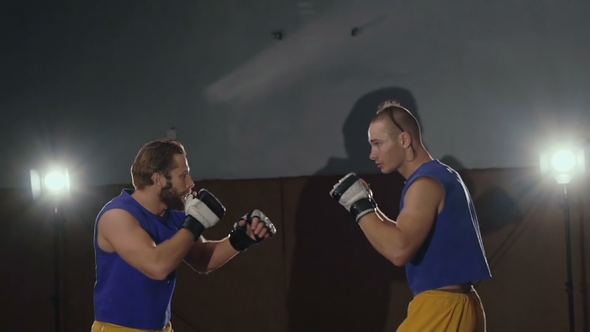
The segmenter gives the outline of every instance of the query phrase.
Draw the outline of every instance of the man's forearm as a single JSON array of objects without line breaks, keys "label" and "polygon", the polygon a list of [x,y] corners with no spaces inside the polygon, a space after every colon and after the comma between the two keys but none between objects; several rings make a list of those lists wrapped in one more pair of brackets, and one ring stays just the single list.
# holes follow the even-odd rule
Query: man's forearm
[{"label": "man's forearm", "polygon": [[155,249],[155,269],[160,278],[164,278],[175,269],[176,269],[186,255],[188,253],[194,242],[194,234],[186,229],[180,229],[174,236],[158,245]]},{"label": "man's forearm", "polygon": [[386,220],[382,220],[376,213],[369,213],[361,218],[359,221],[359,226],[373,247],[382,255],[396,265],[403,265],[402,257],[404,248],[403,240],[401,230],[396,225],[395,221],[392,220],[383,215],[382,216]]},{"label": "man's forearm", "polygon": [[216,241],[210,241],[208,240],[204,242],[204,249],[197,263],[193,268],[198,271],[208,273],[222,266],[234,257],[239,252],[232,247],[229,241],[229,237]]},{"label": "man's forearm", "polygon": [[396,224],[396,221],[393,220],[388,217],[377,207],[376,209],[376,213],[381,220]]}]

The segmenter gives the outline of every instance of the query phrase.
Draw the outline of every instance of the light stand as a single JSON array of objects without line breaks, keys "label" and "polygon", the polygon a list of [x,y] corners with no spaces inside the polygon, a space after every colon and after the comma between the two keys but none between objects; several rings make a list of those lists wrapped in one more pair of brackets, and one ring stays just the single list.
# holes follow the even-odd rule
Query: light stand
[{"label": "light stand", "polygon": [[53,235],[54,239],[54,286],[54,294],[51,298],[54,306],[54,332],[60,332],[60,323],[61,319],[60,310],[61,303],[60,294],[60,288],[61,284],[60,279],[60,254],[61,228],[64,221],[64,213],[61,206],[59,205],[59,201],[56,201],[53,219],[54,233]]},{"label": "light stand", "polygon": [[31,186],[33,199],[48,198],[51,200],[54,209],[53,220],[54,264],[54,295],[50,298],[54,307],[54,332],[61,332],[61,314],[60,310],[61,306],[60,289],[61,284],[60,275],[60,252],[61,228],[65,221],[65,217],[62,200],[69,195],[70,187],[70,181],[67,169],[60,171],[55,171],[47,173],[42,183],[39,173],[35,170],[31,170]]},{"label": "light stand", "polygon": [[569,200],[567,188],[567,184],[563,184],[565,224],[566,253],[567,265],[567,275],[566,290],[568,294],[569,323],[570,327],[570,332],[575,332],[575,320],[574,307],[573,286],[572,266],[571,247],[570,224],[570,213]]},{"label": "light stand", "polygon": [[558,184],[563,185],[564,214],[565,220],[566,263],[567,267],[567,282],[565,283],[568,296],[569,322],[569,332],[575,332],[575,312],[574,307],[573,284],[572,262],[571,249],[570,220],[570,207],[569,200],[568,185],[574,177],[584,174],[585,168],[584,148],[579,148],[576,153],[568,150],[555,150],[548,153],[541,154],[540,164],[542,173],[550,173],[554,178]]}]

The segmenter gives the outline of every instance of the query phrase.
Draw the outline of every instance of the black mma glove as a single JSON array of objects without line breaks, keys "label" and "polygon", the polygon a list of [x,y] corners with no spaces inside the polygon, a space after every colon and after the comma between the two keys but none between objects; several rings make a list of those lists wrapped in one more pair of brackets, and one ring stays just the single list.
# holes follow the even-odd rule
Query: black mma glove
[{"label": "black mma glove", "polygon": [[340,204],[346,208],[352,215],[357,223],[361,217],[371,212],[376,212],[377,205],[373,198],[372,193],[364,184],[360,178],[354,173],[349,173],[336,184],[330,192],[330,195]]},{"label": "black mma glove", "polygon": [[[260,222],[264,224],[268,234],[272,237],[276,232],[275,226],[265,214],[256,208],[242,217],[235,223],[230,233],[229,240],[233,248],[238,251],[244,251],[254,244],[262,242],[265,238],[261,238],[254,234],[255,239],[252,239],[247,233],[247,225],[252,225],[252,218],[258,217]],[[240,227],[239,223],[242,219],[246,221],[246,225]]]},{"label": "black mma glove", "polygon": [[213,226],[225,215],[226,209],[222,204],[215,196],[205,189],[201,189],[198,193],[196,197],[192,194],[188,195],[185,202],[185,212],[186,216],[181,228],[185,228],[191,231],[195,236],[195,242],[199,238],[205,229]]}]

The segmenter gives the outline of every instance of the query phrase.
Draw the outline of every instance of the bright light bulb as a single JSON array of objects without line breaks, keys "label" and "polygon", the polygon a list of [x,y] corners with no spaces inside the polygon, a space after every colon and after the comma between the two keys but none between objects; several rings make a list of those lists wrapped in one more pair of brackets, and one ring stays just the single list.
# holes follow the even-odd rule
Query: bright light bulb
[{"label": "bright light bulb", "polygon": [[572,170],[575,166],[576,162],[576,158],[575,154],[570,151],[565,150],[561,150],[554,154],[551,161],[554,168],[559,172],[568,172]]},{"label": "bright light bulb", "polygon": [[65,186],[66,188],[67,182],[68,180],[66,175],[59,172],[54,171],[46,175],[45,180],[45,185],[49,191],[50,191],[54,192],[62,190]]}]

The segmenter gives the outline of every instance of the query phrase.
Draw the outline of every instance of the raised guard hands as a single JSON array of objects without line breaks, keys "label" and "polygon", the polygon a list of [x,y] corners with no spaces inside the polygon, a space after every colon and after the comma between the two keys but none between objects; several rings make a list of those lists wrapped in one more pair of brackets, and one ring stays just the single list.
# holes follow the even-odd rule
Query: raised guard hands
[{"label": "raised guard hands", "polygon": [[187,195],[185,202],[185,212],[186,216],[183,224],[180,228],[185,228],[191,231],[195,236],[195,241],[199,238],[205,229],[214,226],[225,215],[226,210],[222,203],[211,193],[205,189],[200,189],[196,196],[192,194]]},{"label": "raised guard hands", "polygon": [[342,178],[335,184],[330,192],[330,196],[345,208],[355,219],[357,223],[361,217],[371,212],[376,212],[377,206],[376,202],[374,201],[372,192],[364,181],[354,173],[351,172]]},{"label": "raised guard hands", "polygon": [[229,241],[233,248],[238,251],[245,251],[252,245],[257,244],[268,238],[273,237],[276,233],[276,228],[267,216],[261,211],[257,209],[254,209],[243,216],[235,223],[231,232],[230,233]]}]

